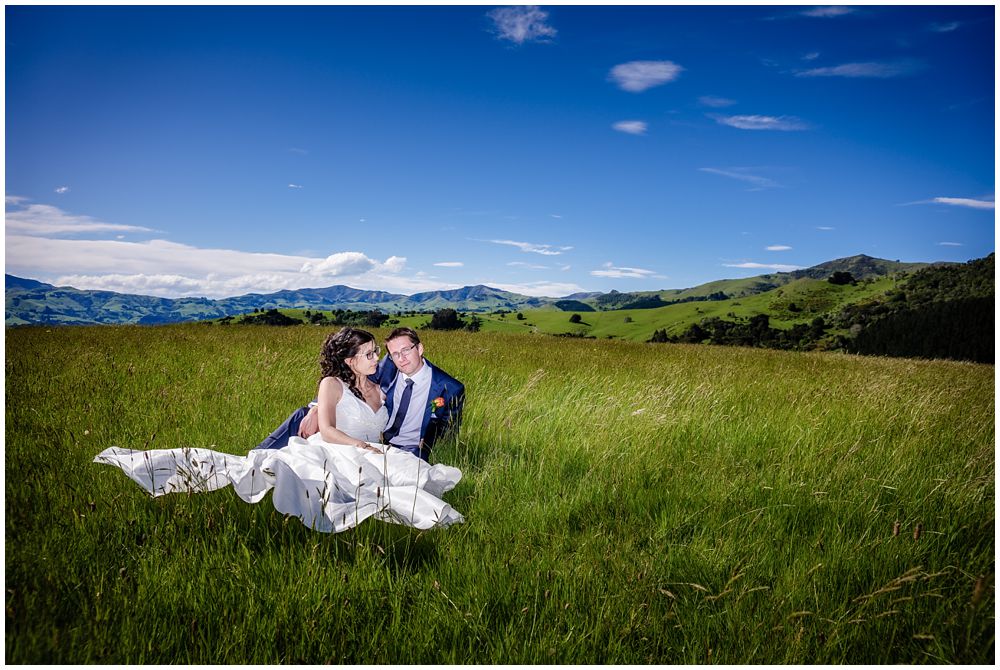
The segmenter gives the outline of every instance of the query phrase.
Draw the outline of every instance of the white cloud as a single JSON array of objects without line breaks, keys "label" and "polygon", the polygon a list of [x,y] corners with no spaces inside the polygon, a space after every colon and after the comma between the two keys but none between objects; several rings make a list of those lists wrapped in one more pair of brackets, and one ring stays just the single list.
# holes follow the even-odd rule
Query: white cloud
[{"label": "white cloud", "polygon": [[537,253],[543,255],[560,255],[566,251],[572,250],[573,246],[557,246],[514,241],[510,240],[482,240],[490,243],[513,246],[518,248],[524,252]]},{"label": "white cloud", "polygon": [[806,54],[802,58],[802,60],[810,61],[815,60],[820,56],[820,52],[811,52]]},{"label": "white cloud", "polygon": [[746,130],[768,130],[791,131],[805,130],[809,128],[808,124],[794,116],[737,115],[729,116],[711,115],[717,122],[723,125]]},{"label": "white cloud", "polygon": [[288,183],[288,188],[295,189],[301,189],[304,187],[301,185],[292,183]]},{"label": "white cloud", "polygon": [[743,262],[745,263],[731,264],[723,264],[724,267],[747,269],[762,269],[780,272],[790,272],[795,270],[802,269],[801,266],[782,264],[764,264],[753,262]]},{"label": "white cloud", "polygon": [[866,62],[850,63],[829,67],[815,68],[794,73],[796,77],[833,77],[856,78],[889,78],[908,75],[919,69],[920,65],[915,61],[901,61],[897,62]]},{"label": "white cloud", "polygon": [[771,251],[787,251],[792,250],[792,247],[785,245],[773,245],[766,247],[766,250]]},{"label": "white cloud", "polygon": [[251,292],[269,292],[282,289],[347,283],[357,288],[408,293],[459,287],[455,285],[399,275],[406,268],[406,258],[392,255],[383,262],[356,251],[336,252],[324,258],[297,255],[251,252],[228,249],[207,249],[160,239],[125,242],[123,234],[114,235],[115,239],[82,239],[74,235],[82,233],[152,232],[146,228],[101,222],[90,217],[71,215],[57,208],[43,205],[26,205],[26,199],[7,195],[6,205],[24,208],[7,213],[5,270],[13,274],[83,289],[97,289],[171,297],[187,295],[222,297]]},{"label": "white cloud", "polygon": [[698,98],[698,102],[702,105],[707,107],[718,108],[727,107],[736,104],[736,101],[718,96],[702,96]]},{"label": "white cloud", "polygon": [[620,121],[612,124],[613,129],[624,133],[636,135],[645,135],[647,128],[647,123],[639,120],[628,120],[624,121]]},{"label": "white cloud", "polygon": [[563,218],[563,216],[558,214],[550,214],[550,217],[557,219],[559,219]]},{"label": "white cloud", "polygon": [[960,247],[964,245],[962,243],[954,242],[939,242],[938,244],[939,246]]},{"label": "white cloud", "polygon": [[[156,232],[151,229],[139,226],[109,223],[87,216],[71,215],[56,207],[39,204],[30,204],[17,211],[8,211],[5,216],[7,233],[43,236],[123,232],[142,233]],[[6,203],[17,206],[22,206],[26,199],[14,196],[6,198]]]},{"label": "white cloud", "polygon": [[640,279],[653,278],[666,278],[654,271],[645,269],[628,267],[616,267],[610,262],[603,264],[602,269],[589,271],[591,275],[600,277],[611,278],[636,278]]},{"label": "white cloud", "polygon": [[847,15],[853,13],[855,9],[841,6],[827,6],[825,7],[818,7],[807,10],[801,12],[801,15],[816,18],[832,18]]},{"label": "white cloud", "polygon": [[544,265],[532,264],[519,261],[508,262],[507,265],[513,267],[521,267],[527,269],[543,270],[550,269],[549,267]]},{"label": "white cloud", "polygon": [[452,268],[461,267],[465,266],[463,262],[439,262],[433,264],[434,266]]},{"label": "white cloud", "polygon": [[832,231],[836,229],[834,227],[826,226],[817,226],[816,228],[817,230],[826,231]]},{"label": "white cloud", "polygon": [[488,16],[493,20],[499,38],[509,40],[517,44],[533,41],[545,42],[556,36],[557,31],[546,23],[549,14],[535,6],[503,7],[489,12]]},{"label": "white cloud", "polygon": [[58,194],[64,194],[70,191],[70,188],[67,186],[60,186],[53,191]]},{"label": "white cloud", "polygon": [[307,261],[301,266],[300,273],[315,275],[319,277],[333,277],[355,275],[370,271],[378,264],[361,252],[338,252],[318,261]]},{"label": "white cloud", "polygon": [[613,81],[623,90],[637,93],[672,81],[678,77],[684,68],[670,61],[632,61],[614,66],[610,72],[609,79]]},{"label": "white cloud", "polygon": [[726,169],[708,168],[699,168],[699,171],[735,179],[749,183],[757,187],[755,190],[780,187],[781,185],[769,178],[753,174],[748,171],[754,168],[735,167]]},{"label": "white cloud", "polygon": [[973,208],[973,209],[994,210],[996,204],[991,200],[985,200],[966,198],[942,197],[936,197],[931,201],[934,203]]},{"label": "white cloud", "polygon": [[405,268],[407,260],[405,257],[394,256],[389,257],[381,266],[381,269],[387,272],[395,274],[402,272]]}]

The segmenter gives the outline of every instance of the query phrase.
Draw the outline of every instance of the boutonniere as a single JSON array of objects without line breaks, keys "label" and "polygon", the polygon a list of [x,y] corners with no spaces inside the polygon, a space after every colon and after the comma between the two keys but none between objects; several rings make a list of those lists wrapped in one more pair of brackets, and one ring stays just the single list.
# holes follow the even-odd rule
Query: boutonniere
[{"label": "boutonniere", "polygon": [[430,407],[431,415],[434,416],[434,413],[439,409],[445,407],[445,400],[440,396],[435,398],[430,401]]}]

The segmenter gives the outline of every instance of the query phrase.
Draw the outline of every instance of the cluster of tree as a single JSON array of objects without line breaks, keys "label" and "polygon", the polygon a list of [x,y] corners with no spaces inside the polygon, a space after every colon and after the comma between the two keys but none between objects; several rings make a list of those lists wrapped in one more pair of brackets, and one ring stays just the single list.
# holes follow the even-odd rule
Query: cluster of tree
[{"label": "cluster of tree", "polygon": [[763,347],[790,350],[809,350],[825,347],[828,341],[827,334],[828,326],[822,317],[817,317],[808,324],[797,324],[790,329],[784,330],[770,327],[768,314],[758,314],[746,320],[729,321],[716,317],[705,319],[699,324],[693,324],[681,334],[677,336],[671,336],[664,330],[656,330],[648,342],[693,343],[705,343],[721,345]]},{"label": "cluster of tree", "polygon": [[449,308],[445,308],[436,311],[432,316],[431,321],[425,327],[437,330],[454,330],[463,329],[473,332],[479,332],[483,321],[477,316],[473,315],[466,320],[456,310]]},{"label": "cluster of tree", "polygon": [[[256,309],[254,313],[242,316],[237,322],[238,324],[253,325],[287,326],[296,325],[302,325],[302,321],[288,316],[277,309],[272,308],[265,311]],[[232,319],[232,317],[227,317],[220,322],[223,323],[229,323],[228,319]]]},{"label": "cluster of tree", "polygon": [[830,284],[839,285],[856,285],[857,281],[850,272],[840,271],[834,271],[827,280]]},{"label": "cluster of tree", "polygon": [[391,317],[377,309],[369,311],[358,311],[338,309],[332,311],[330,321],[333,325],[348,326],[363,328],[365,327],[376,328],[380,327]]}]

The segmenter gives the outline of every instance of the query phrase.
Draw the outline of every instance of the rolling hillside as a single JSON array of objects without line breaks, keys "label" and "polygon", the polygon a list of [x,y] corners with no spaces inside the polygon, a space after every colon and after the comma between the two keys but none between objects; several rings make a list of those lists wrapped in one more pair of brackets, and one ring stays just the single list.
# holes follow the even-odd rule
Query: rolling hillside
[{"label": "rolling hillside", "polygon": [[[788,273],[767,274],[749,278],[720,280],[689,288],[642,292],[581,293],[561,298],[538,298],[504,291],[484,285],[406,295],[356,289],[346,286],[285,290],[267,294],[251,294],[216,300],[195,297],[172,299],[55,286],[6,274],[5,279],[6,298],[5,325],[10,326],[30,324],[152,324],[215,319],[269,309],[351,310],[358,311],[379,310],[386,313],[430,312],[444,308],[486,315],[498,311],[542,310],[555,313],[612,312],[611,322],[619,323],[631,316],[633,323],[656,324],[651,330],[664,327],[673,330],[700,316],[733,314],[744,315],[751,310],[770,311],[755,300],[743,306],[733,303],[768,294],[778,299],[783,294],[773,292],[806,279],[820,282],[836,272],[850,272],[857,280],[867,280],[913,272],[927,264],[894,262],[861,255],[830,261],[805,270]],[[562,332],[557,315],[532,317],[540,330]],[[815,296],[801,299],[815,306],[825,304],[821,298]],[[642,328],[634,326],[624,330],[642,338]],[[675,308],[661,314],[657,310]],[[605,321],[595,316],[591,321]]]}]

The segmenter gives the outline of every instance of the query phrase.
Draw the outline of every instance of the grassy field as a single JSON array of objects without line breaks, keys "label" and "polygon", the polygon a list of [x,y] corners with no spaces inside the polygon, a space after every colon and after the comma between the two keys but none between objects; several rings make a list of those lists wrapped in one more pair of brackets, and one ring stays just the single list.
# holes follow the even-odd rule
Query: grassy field
[{"label": "grassy field", "polygon": [[992,663],[995,656],[995,509],[994,368],[990,366],[698,346],[533,337],[495,333],[426,333],[427,356],[465,382],[469,395],[461,437],[437,446],[431,459],[457,465],[465,478],[446,498],[467,520],[451,529],[421,532],[371,521],[338,536],[314,533],[275,512],[269,500],[247,506],[229,490],[151,499],[117,469],[91,462],[107,446],[158,448],[192,446],[243,454],[315,391],[318,349],[328,328],[225,327],[190,324],[161,327],[24,328],[6,330],[5,465],[6,663]]}]

